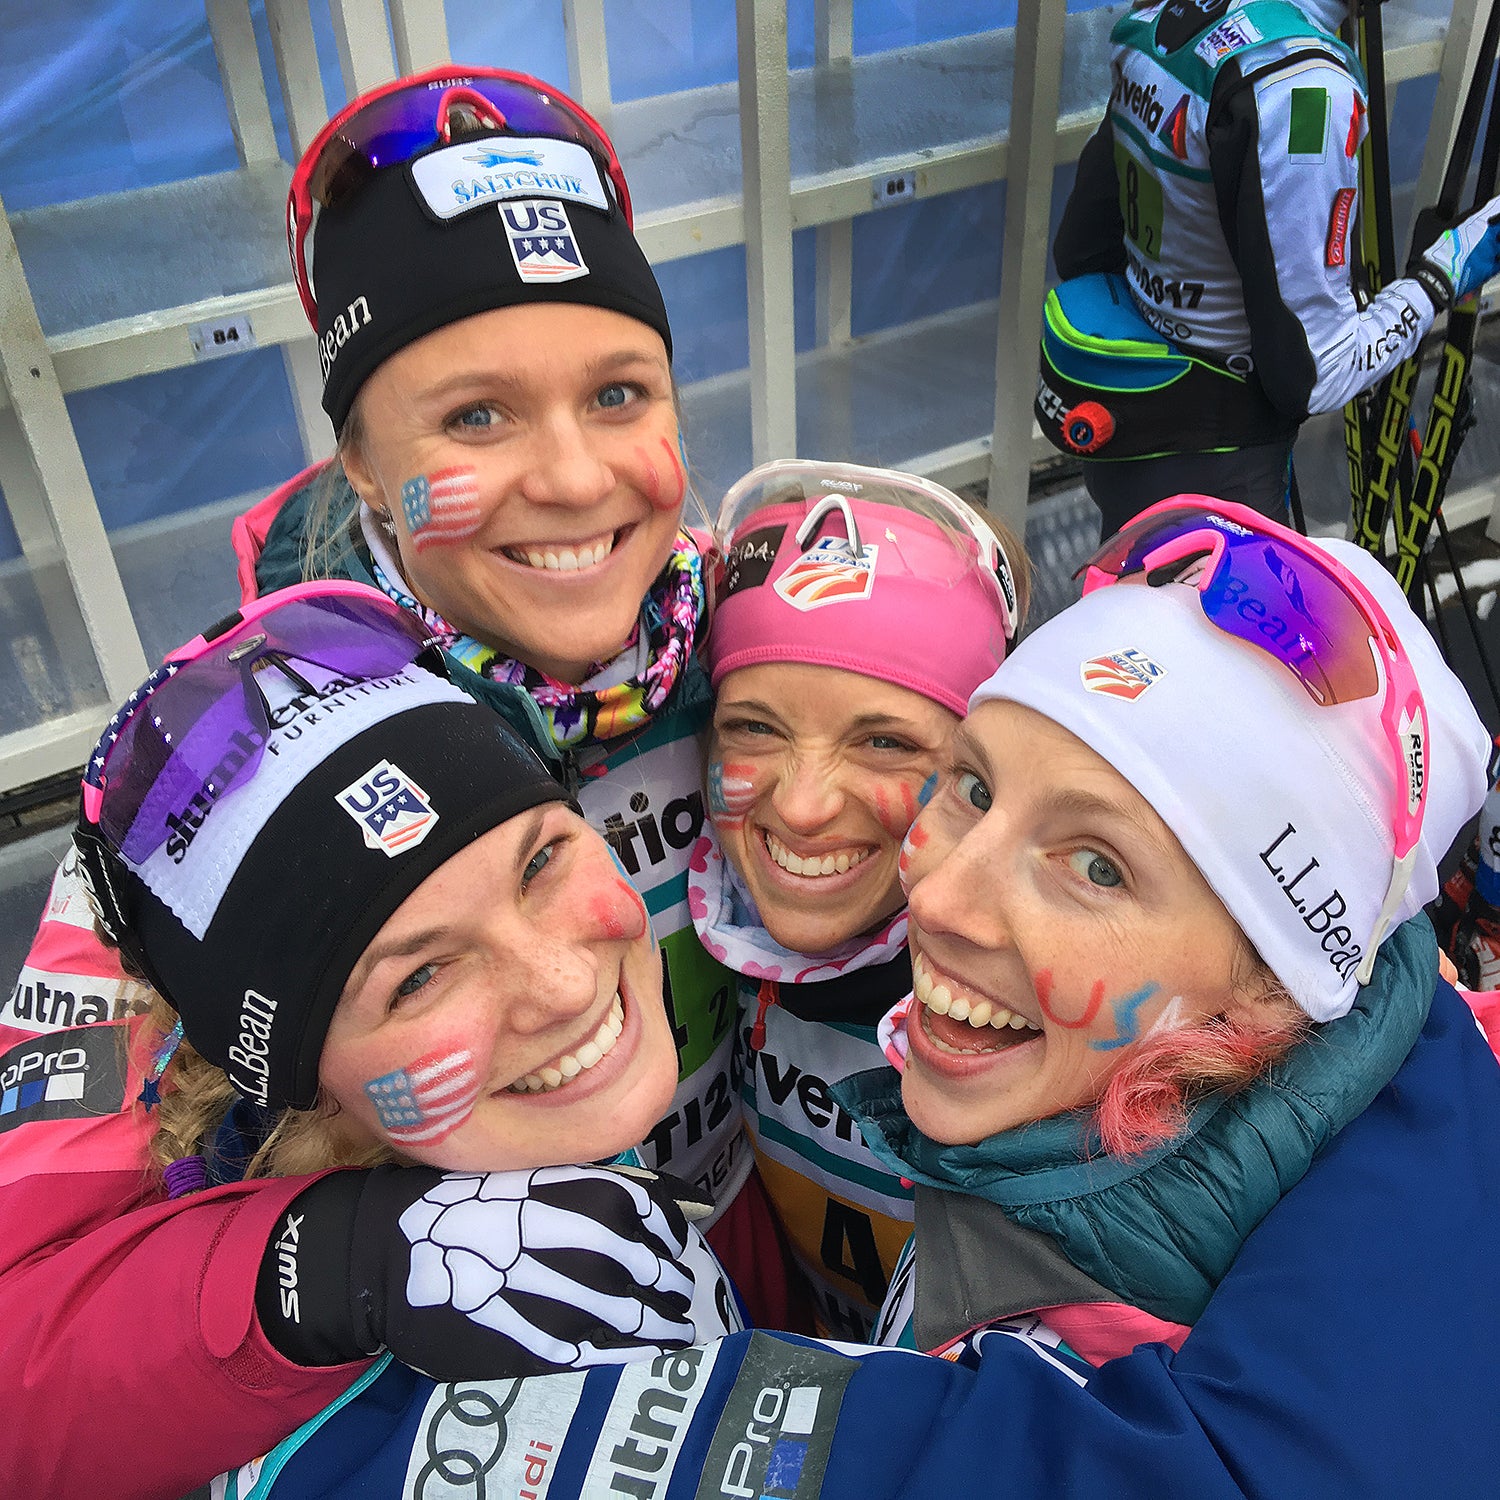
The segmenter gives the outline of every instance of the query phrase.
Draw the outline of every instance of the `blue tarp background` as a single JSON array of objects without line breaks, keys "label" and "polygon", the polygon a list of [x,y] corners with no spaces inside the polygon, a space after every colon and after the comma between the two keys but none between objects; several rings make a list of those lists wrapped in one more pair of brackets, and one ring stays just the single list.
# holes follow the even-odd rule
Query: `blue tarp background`
[{"label": "blue tarp background", "polygon": [[[0,196],[9,212],[228,169],[237,161],[202,0],[0,0]],[[303,455],[279,350],[270,349],[74,394],[67,401],[106,525],[111,530],[271,486],[302,467]],[[855,221],[853,333],[859,335],[996,296],[1003,225],[1004,186],[992,184],[867,215]],[[611,88],[618,100],[733,80],[736,70],[734,6],[726,0],[606,0]],[[678,378],[686,384],[748,363],[744,251],[738,247],[664,265],[659,273],[673,322]],[[447,0],[446,18],[454,56],[518,69],[567,84],[561,0]],[[1015,0],[857,0],[853,43],[862,54],[1014,24]],[[1391,134],[1394,180],[1415,178],[1436,80],[1426,78],[1401,87]],[[810,230],[795,237],[798,348],[813,344],[813,240]],[[326,4],[312,0],[313,21],[330,109],[345,101]],[[813,0],[789,0],[789,59],[793,68],[812,65]],[[266,78],[276,77],[263,8],[252,6]],[[0,560],[18,551],[6,511],[0,506]],[[1069,167],[1058,174],[1059,205],[1072,175]],[[277,119],[285,157],[292,156],[283,121]]]}]

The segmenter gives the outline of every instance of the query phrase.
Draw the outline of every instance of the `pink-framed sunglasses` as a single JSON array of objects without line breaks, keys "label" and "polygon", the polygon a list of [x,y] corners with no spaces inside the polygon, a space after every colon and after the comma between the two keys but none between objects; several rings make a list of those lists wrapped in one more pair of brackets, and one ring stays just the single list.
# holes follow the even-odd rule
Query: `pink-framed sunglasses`
[{"label": "pink-framed sunglasses", "polygon": [[455,132],[500,131],[513,135],[560,138],[588,148],[606,174],[628,225],[633,227],[633,211],[627,182],[610,138],[596,120],[566,95],[530,75],[484,67],[463,67],[450,63],[385,84],[356,98],[327,123],[304,153],[294,173],[287,200],[288,247],[299,293],[308,320],[317,327],[317,306],[309,272],[307,248],[317,208],[331,208],[351,197],[379,169],[404,163],[429,148],[450,143]]},{"label": "pink-framed sunglasses", "polygon": [[324,581],[297,585],[262,597],[218,622],[170,655],[116,712],[105,729],[83,773],[79,831],[138,867],[168,840],[172,831],[163,814],[205,788],[215,798],[254,775],[272,728],[266,703],[255,685],[255,671],[269,657],[286,673],[296,675],[292,662],[313,665],[353,682],[393,676],[431,652],[430,665],[443,672],[441,655],[423,623],[378,590],[350,581]]},{"label": "pink-framed sunglasses", "polygon": [[1105,542],[1074,576],[1083,576],[1083,593],[1118,583],[1184,584],[1195,588],[1206,618],[1221,630],[1269,654],[1294,674],[1316,704],[1327,707],[1379,696],[1382,745],[1396,768],[1397,803],[1391,811],[1394,844],[1391,880],[1358,977],[1367,982],[1377,949],[1404,897],[1415,862],[1429,783],[1427,709],[1410,660],[1387,615],[1364,584],[1350,571],[1303,536],[1244,506],[1199,495],[1181,495],[1156,503]]}]

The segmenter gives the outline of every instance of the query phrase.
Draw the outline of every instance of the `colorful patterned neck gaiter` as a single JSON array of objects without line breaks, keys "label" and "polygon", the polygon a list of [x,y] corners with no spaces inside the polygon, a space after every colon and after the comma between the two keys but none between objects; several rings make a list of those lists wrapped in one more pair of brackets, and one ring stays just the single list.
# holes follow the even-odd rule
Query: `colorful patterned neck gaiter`
[{"label": "colorful patterned neck gaiter", "polygon": [[680,533],[666,564],[645,598],[636,631],[615,660],[640,650],[640,632],[646,633],[645,665],[617,684],[590,689],[587,682],[606,673],[612,662],[592,666],[582,686],[561,683],[533,667],[505,656],[453,627],[435,611],[417,601],[399,576],[393,576],[389,557],[374,554],[374,575],[378,586],[394,600],[420,616],[448,652],[469,669],[489,679],[522,688],[536,703],[546,719],[555,744],[562,748],[616,739],[645,725],[669,697],[694,646],[705,603],[702,558],[695,540],[685,531]]}]

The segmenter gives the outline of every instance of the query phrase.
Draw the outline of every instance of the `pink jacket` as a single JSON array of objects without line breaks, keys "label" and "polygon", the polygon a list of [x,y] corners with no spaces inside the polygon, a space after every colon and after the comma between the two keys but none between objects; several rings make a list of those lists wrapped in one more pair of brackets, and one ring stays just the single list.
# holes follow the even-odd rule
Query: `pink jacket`
[{"label": "pink jacket", "polygon": [[346,1389],[365,1363],[313,1370],[292,1366],[266,1342],[254,1314],[253,1297],[259,1260],[282,1209],[312,1178],[283,1178],[211,1189],[171,1202],[147,1164],[148,1116],[135,1099],[141,1090],[139,989],[96,938],[81,883],[67,860],[56,877],[40,929],[17,986],[0,1008],[0,1387],[6,1391],[6,1421],[0,1425],[0,1467],[7,1495],[72,1496],[95,1492],[105,1474],[112,1495],[175,1500],[216,1475],[259,1456]]}]

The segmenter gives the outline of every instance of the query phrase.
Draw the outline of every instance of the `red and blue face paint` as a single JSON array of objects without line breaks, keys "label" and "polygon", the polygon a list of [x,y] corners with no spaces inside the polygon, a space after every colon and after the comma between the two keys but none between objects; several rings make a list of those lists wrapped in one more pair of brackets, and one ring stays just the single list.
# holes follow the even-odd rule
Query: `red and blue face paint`
[{"label": "red and blue face paint", "polygon": [[742,826],[745,815],[754,803],[758,794],[754,778],[755,768],[745,764],[714,761],[708,766],[707,789],[710,816],[717,828],[732,830]]},{"label": "red and blue face paint", "polygon": [[1120,999],[1109,1002],[1115,1018],[1117,1030],[1114,1037],[1095,1041],[1090,1044],[1094,1050],[1103,1051],[1116,1050],[1130,1045],[1140,1039],[1138,1013],[1141,1006],[1158,992],[1159,986],[1154,983],[1149,983]]},{"label": "red and blue face paint", "polygon": [[876,816],[881,825],[892,839],[904,839],[913,824],[919,810],[919,800],[911,785],[904,781],[897,781],[893,791],[883,784],[875,786],[873,797]]},{"label": "red and blue face paint", "polygon": [[403,484],[401,494],[403,515],[417,552],[438,545],[452,545],[467,539],[477,532],[483,520],[476,471],[470,466],[444,468],[429,475],[419,475]]},{"label": "red and blue face paint", "polygon": [[902,845],[898,859],[898,877],[903,893],[909,897],[912,883],[910,866],[913,853],[924,847],[928,841],[929,837],[918,821],[913,822]]},{"label": "red and blue face paint", "polygon": [[[1156,983],[1149,983],[1124,996],[1109,1002],[1110,1009],[1115,1018],[1117,1033],[1112,1037],[1090,1042],[1091,1049],[1101,1051],[1117,1050],[1140,1040],[1138,1013],[1142,1005],[1158,993],[1159,987]],[[1065,1030],[1083,1030],[1095,1022],[1105,1002],[1106,981],[1102,979],[1093,980],[1085,1010],[1076,1019],[1065,1019],[1054,1010],[1051,1003],[1053,983],[1051,969],[1037,972],[1033,982],[1043,1016],[1051,1023]]]},{"label": "red and blue face paint", "polygon": [[395,1144],[428,1146],[443,1140],[467,1120],[480,1094],[480,1085],[473,1053],[465,1048],[441,1048],[400,1068],[366,1082],[364,1087],[375,1108],[380,1125]]}]

